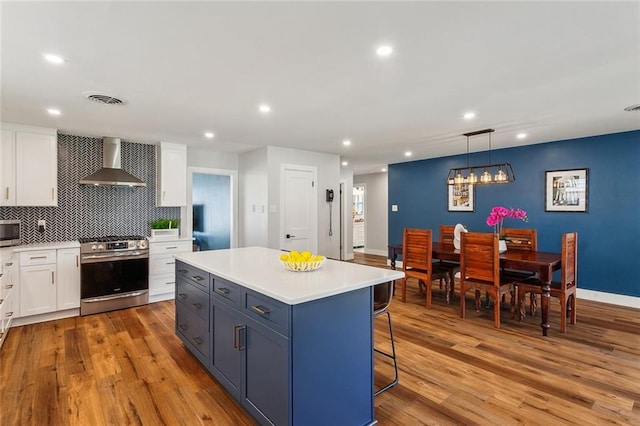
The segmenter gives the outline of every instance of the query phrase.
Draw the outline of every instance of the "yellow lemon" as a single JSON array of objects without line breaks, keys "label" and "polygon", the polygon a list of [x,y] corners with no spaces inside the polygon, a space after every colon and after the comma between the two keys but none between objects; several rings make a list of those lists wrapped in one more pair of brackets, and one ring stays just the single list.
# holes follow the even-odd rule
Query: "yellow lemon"
[{"label": "yellow lemon", "polygon": [[302,258],[306,260],[312,257],[312,253],[308,251],[303,251],[301,254]]},{"label": "yellow lemon", "polygon": [[283,254],[280,256],[280,260],[283,261],[288,261],[289,259],[289,255],[285,254]]}]

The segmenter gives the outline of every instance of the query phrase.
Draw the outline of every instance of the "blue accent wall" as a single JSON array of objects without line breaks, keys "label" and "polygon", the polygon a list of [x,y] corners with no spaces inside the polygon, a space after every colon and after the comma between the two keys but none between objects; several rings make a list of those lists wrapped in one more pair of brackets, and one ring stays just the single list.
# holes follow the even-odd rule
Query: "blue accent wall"
[{"label": "blue accent wall", "polygon": [[[404,227],[432,228],[437,241],[439,225],[462,223],[473,232],[493,232],[485,222],[491,208],[497,205],[524,209],[528,212],[529,223],[506,219],[504,227],[536,228],[538,232],[538,250],[559,252],[562,233],[578,231],[578,287],[585,289],[640,297],[640,130],[491,151],[492,163],[510,162],[516,175],[516,182],[503,185],[478,185],[475,189],[475,212],[448,212],[446,177],[450,168],[466,165],[466,154],[390,165],[388,169],[389,213],[389,243],[401,243]],[[546,212],[544,204],[545,190],[545,171],[588,168],[588,212]],[[470,154],[470,164],[487,164],[488,152]],[[399,205],[399,211],[391,212],[391,204]]]}]

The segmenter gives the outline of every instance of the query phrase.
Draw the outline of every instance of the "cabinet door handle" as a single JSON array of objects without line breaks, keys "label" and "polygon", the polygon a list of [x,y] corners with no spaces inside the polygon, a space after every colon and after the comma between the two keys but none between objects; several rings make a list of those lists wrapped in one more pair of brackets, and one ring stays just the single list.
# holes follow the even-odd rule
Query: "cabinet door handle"
[{"label": "cabinet door handle", "polygon": [[167,250],[177,249],[179,247],[175,246],[171,246],[173,247],[166,247]]},{"label": "cabinet door handle", "polygon": [[166,191],[163,191],[162,194],[162,198],[164,202],[165,199]]},{"label": "cabinet door handle", "polygon": [[202,304],[200,303],[193,303],[192,306],[199,310],[202,309]]},{"label": "cabinet door handle", "polygon": [[199,281],[198,282],[203,280],[204,278],[200,276],[192,276],[192,280],[193,278],[195,281]]},{"label": "cabinet door handle", "polygon": [[183,331],[186,331],[188,327],[184,324],[180,324],[178,327]]},{"label": "cabinet door handle", "polygon": [[246,329],[246,325],[236,325],[238,326],[234,326],[234,348],[240,351],[244,350],[245,349],[245,345],[241,342],[241,331],[245,330]]},{"label": "cabinet door handle", "polygon": [[187,295],[183,293],[181,293],[177,296],[179,296],[179,298],[183,300],[187,298]]},{"label": "cabinet door handle", "polygon": [[10,262],[6,263],[7,268],[8,267],[11,267],[13,264],[13,262]]},{"label": "cabinet door handle", "polygon": [[54,189],[52,186],[51,191],[51,199],[54,200]]},{"label": "cabinet door handle", "polygon": [[199,337],[197,337],[193,338],[194,341],[198,346],[202,344],[203,343],[203,339]]},{"label": "cabinet door handle", "polygon": [[9,198],[9,187],[6,187],[6,200],[10,199]]},{"label": "cabinet door handle", "polygon": [[4,299],[0,299],[0,305],[3,303]]},{"label": "cabinet door handle", "polygon": [[229,294],[230,292],[231,291],[227,288],[221,287],[213,289],[215,292],[225,296]]},{"label": "cabinet door handle", "polygon": [[4,287],[7,289],[11,289],[13,288],[13,284],[8,284]]},{"label": "cabinet door handle", "polygon": [[181,273],[183,274],[186,274],[187,272],[188,271],[184,269],[180,269],[180,270],[177,271]]},{"label": "cabinet door handle", "polygon": [[169,285],[175,284],[175,281],[171,282],[167,282],[164,284]]},{"label": "cabinet door handle", "polygon": [[252,310],[262,315],[268,315],[270,312],[270,310],[265,307],[260,305],[256,306],[257,305],[252,305]]},{"label": "cabinet door handle", "polygon": [[42,259],[46,259],[48,257],[46,256],[33,256],[29,258],[31,259],[30,260]]},{"label": "cabinet door handle", "polygon": [[54,277],[54,273],[52,270],[51,274],[52,280],[52,284],[55,284]]},{"label": "cabinet door handle", "polygon": [[79,267],[79,257],[80,256],[76,255],[76,267]]},{"label": "cabinet door handle", "polygon": [[9,312],[5,315],[8,317],[12,317],[14,313],[13,311]]}]

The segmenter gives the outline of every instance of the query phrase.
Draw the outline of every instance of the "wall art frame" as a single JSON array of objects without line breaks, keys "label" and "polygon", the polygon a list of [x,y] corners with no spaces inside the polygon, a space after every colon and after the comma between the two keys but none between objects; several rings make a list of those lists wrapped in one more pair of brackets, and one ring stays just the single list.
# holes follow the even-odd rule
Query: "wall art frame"
[{"label": "wall art frame", "polygon": [[545,172],[545,211],[550,212],[588,212],[588,167],[583,169],[553,170]]},{"label": "wall art frame", "polygon": [[454,185],[456,184],[447,184],[447,201],[448,211],[457,212],[474,212],[475,208],[474,185],[466,184]]}]

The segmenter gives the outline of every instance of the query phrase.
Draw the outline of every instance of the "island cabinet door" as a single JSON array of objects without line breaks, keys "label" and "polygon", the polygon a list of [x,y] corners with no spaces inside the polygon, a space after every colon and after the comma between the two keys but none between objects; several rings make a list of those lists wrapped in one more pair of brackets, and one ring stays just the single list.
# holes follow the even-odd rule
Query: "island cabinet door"
[{"label": "island cabinet door", "polygon": [[247,318],[243,342],[243,369],[242,404],[248,412],[262,424],[287,425],[292,424],[290,403],[291,399],[290,386],[290,340],[286,337],[250,318]]},{"label": "island cabinet door", "polygon": [[244,317],[238,310],[228,306],[225,302],[218,300],[214,295],[211,299],[211,325],[212,335],[211,362],[208,369],[211,373],[233,396],[236,400],[240,400],[242,378],[242,355],[243,345],[241,340],[246,329]]}]

